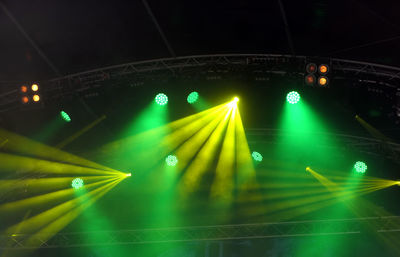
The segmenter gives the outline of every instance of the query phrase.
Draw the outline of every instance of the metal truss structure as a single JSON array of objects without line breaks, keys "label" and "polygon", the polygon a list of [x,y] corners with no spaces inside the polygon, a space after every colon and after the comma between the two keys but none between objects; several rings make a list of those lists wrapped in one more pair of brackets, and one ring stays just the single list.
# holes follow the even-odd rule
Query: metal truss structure
[{"label": "metal truss structure", "polygon": [[289,222],[250,224],[187,227],[155,229],[129,230],[108,231],[65,233],[61,233],[54,235],[50,240],[44,240],[49,236],[40,234],[30,235],[17,234],[6,236],[7,235],[0,236],[0,249],[27,249],[31,248],[25,241],[29,239],[31,244],[33,242],[41,248],[56,248],[79,247],[101,245],[135,244],[175,242],[215,241],[228,240],[236,240],[265,238],[295,237],[358,234],[371,232],[378,233],[391,233],[400,232],[400,216],[390,216],[388,217],[374,217],[351,219],[323,220],[316,220]]},{"label": "metal truss structure", "polygon": [[[57,98],[81,92],[101,86],[100,84],[110,80],[127,78],[131,86],[141,86],[145,78],[155,79],[162,77],[185,77],[192,78],[201,77],[209,79],[217,79],[227,76],[238,76],[251,73],[255,80],[263,80],[266,76],[273,75],[289,76],[297,78],[304,79],[305,64],[317,60],[321,62],[328,63],[331,67],[332,72],[331,76],[336,79],[349,79],[356,82],[372,85],[381,88],[400,89],[400,68],[396,67],[364,62],[330,58],[318,58],[302,56],[265,54],[219,54],[215,55],[207,55],[180,57],[134,62],[91,70],[39,82],[48,98]],[[0,110],[10,109],[9,105],[13,103],[19,103],[18,92],[18,84],[3,84],[4,91],[0,94]]]}]

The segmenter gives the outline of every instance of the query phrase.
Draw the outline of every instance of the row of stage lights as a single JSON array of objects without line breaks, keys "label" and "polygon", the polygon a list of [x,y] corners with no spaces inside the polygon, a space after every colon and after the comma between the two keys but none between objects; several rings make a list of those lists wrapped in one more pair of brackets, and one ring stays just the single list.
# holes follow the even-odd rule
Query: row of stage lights
[{"label": "row of stage lights", "polygon": [[31,86],[22,85],[20,88],[21,97],[21,101],[23,104],[27,104],[31,102],[32,102],[36,103],[40,101],[39,89],[39,85],[34,83],[35,84],[29,85]]},{"label": "row of stage lights", "polygon": [[[329,85],[329,81],[328,74],[330,71],[329,66],[325,64],[321,64],[318,66],[314,63],[310,63],[306,65],[306,69],[305,84],[309,86],[313,86],[317,85],[321,87],[326,87]],[[318,75],[318,80],[317,78]]]}]

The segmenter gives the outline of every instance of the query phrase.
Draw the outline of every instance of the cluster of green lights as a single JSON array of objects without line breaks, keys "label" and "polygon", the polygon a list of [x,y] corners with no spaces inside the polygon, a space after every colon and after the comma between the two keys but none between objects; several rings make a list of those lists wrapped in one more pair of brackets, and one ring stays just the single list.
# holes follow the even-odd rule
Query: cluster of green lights
[{"label": "cluster of green lights", "polygon": [[61,111],[60,114],[63,120],[67,122],[71,122],[71,118],[70,117],[65,111]]},{"label": "cluster of green lights", "polygon": [[155,100],[155,101],[157,104],[162,106],[167,104],[168,102],[168,98],[165,94],[161,93],[160,93],[156,95]]},{"label": "cluster of green lights", "polygon": [[170,166],[175,166],[178,162],[178,160],[176,156],[174,155],[171,155],[167,156],[165,160],[167,165]]},{"label": "cluster of green lights", "polygon": [[191,92],[188,96],[187,98],[187,102],[191,104],[195,103],[198,99],[199,98],[199,94],[198,93],[194,91],[195,92]]},{"label": "cluster of green lights", "polygon": [[255,161],[260,162],[262,161],[263,157],[259,152],[253,151],[252,153],[252,157]]},{"label": "cluster of green lights", "polygon": [[295,91],[292,91],[288,93],[286,98],[289,103],[291,104],[295,104],[299,102],[300,100],[300,94]]},{"label": "cluster of green lights", "polygon": [[354,166],[355,171],[358,173],[365,173],[367,169],[367,165],[363,162],[361,161],[357,161]]},{"label": "cluster of green lights", "polygon": [[84,185],[84,181],[80,178],[76,178],[72,180],[72,185],[71,183],[72,188],[77,189],[79,189],[83,187]]}]

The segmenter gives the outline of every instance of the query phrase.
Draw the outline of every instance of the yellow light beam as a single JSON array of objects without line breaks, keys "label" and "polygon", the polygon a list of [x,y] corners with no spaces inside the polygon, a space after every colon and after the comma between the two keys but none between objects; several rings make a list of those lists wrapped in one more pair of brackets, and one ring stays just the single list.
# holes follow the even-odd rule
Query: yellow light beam
[{"label": "yellow light beam", "polygon": [[[69,188],[70,189],[65,189],[49,193],[36,196],[7,203],[0,205],[0,211],[1,215],[12,215],[12,213],[25,210],[44,205],[49,205],[55,202],[59,202],[61,200],[67,199],[75,195],[75,189]],[[109,182],[115,180],[115,178],[112,178],[104,180],[85,185],[85,189],[91,189],[93,188]]]},{"label": "yellow light beam", "polygon": [[[109,181],[108,183],[93,190],[80,196],[73,199],[65,202],[45,211],[34,216],[19,223],[8,228],[6,231],[7,234],[11,234],[19,227],[21,232],[25,234],[29,234],[34,233],[46,225],[57,219],[83,202],[87,201],[90,196],[94,195],[99,192],[106,189],[113,181]],[[122,180],[123,179],[118,179],[114,181]]]},{"label": "yellow light beam", "polygon": [[233,197],[234,179],[233,174],[234,176],[235,161],[235,116],[236,112],[234,110],[231,115],[223,142],[221,150],[216,168],[214,181],[211,187],[210,197],[216,200],[222,201],[226,203],[230,203]]},{"label": "yellow light beam", "polygon": [[7,140],[7,143],[2,146],[2,149],[5,151],[41,158],[54,161],[65,162],[77,165],[89,167],[96,169],[116,171],[110,168],[71,154],[56,148],[48,146],[27,138],[5,130],[0,128],[0,140]]},{"label": "yellow light beam", "polygon": [[102,170],[86,167],[63,163],[44,160],[10,154],[0,153],[0,162],[2,166],[1,172],[15,172],[16,170],[22,173],[32,172],[35,173],[56,174],[67,175],[79,174],[94,175],[109,175],[122,174],[121,172],[114,170],[106,169],[108,170]]},{"label": "yellow light beam", "polygon": [[105,117],[107,116],[103,115],[86,126],[77,132],[72,135],[68,138],[64,140],[55,146],[55,148],[61,149],[62,148],[69,144],[73,141],[75,140],[91,129],[105,119],[107,118]]},{"label": "yellow light beam", "polygon": [[[229,116],[232,112],[234,108],[230,108],[226,113],[222,121],[218,125],[204,144],[196,156],[196,157],[190,164],[182,178],[180,185],[180,189],[184,196],[188,193],[196,190],[199,184],[201,175],[207,170],[209,169],[213,161],[213,157],[216,153],[218,145],[222,139],[224,131],[226,127],[229,120]],[[197,148],[192,148],[191,151],[192,151]]]}]

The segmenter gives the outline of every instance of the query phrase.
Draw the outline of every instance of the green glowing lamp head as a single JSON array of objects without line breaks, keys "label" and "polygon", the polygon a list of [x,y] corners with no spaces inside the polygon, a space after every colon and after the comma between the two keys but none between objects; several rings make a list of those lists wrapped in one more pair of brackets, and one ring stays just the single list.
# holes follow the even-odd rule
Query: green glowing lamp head
[{"label": "green glowing lamp head", "polygon": [[196,92],[192,92],[188,95],[187,100],[187,102],[191,104],[195,103],[198,99],[199,98],[199,94]]},{"label": "green glowing lamp head", "polygon": [[253,151],[252,153],[252,157],[255,161],[260,162],[262,161],[263,157],[259,152]]},{"label": "green glowing lamp head", "polygon": [[291,104],[295,104],[299,102],[300,100],[300,94],[295,91],[292,91],[288,93],[286,98],[289,103]]},{"label": "green glowing lamp head", "polygon": [[357,161],[354,166],[355,171],[358,173],[365,173],[367,169],[367,165],[363,162],[361,161]]},{"label": "green glowing lamp head", "polygon": [[174,155],[169,155],[165,160],[168,166],[175,166],[178,162],[178,160],[176,156]]},{"label": "green glowing lamp head", "polygon": [[79,189],[83,187],[84,185],[84,181],[80,178],[76,178],[72,180],[72,185],[71,183],[72,188],[77,189]]},{"label": "green glowing lamp head", "polygon": [[155,100],[155,101],[157,104],[162,106],[167,104],[168,102],[168,98],[165,94],[161,93],[160,93],[156,95]]},{"label": "green glowing lamp head", "polygon": [[63,120],[67,122],[70,122],[71,120],[70,116],[64,111],[61,111],[60,114]]}]

